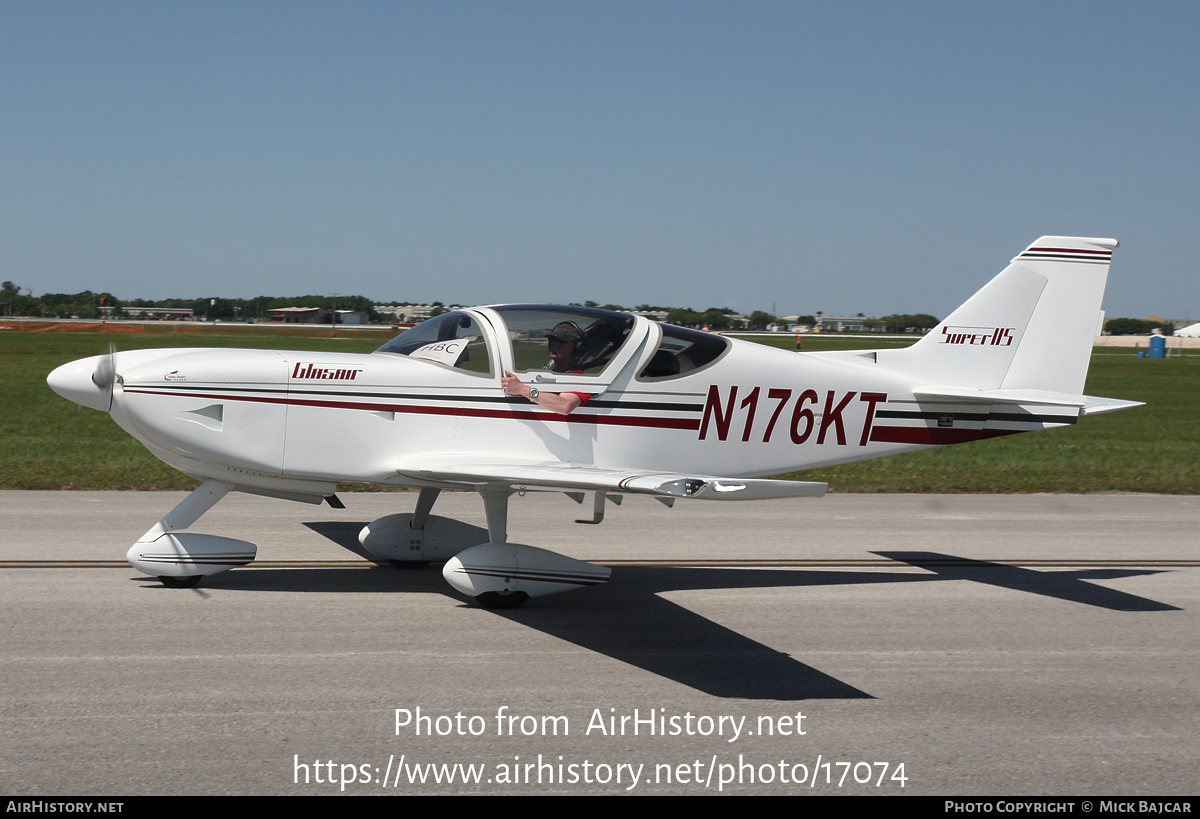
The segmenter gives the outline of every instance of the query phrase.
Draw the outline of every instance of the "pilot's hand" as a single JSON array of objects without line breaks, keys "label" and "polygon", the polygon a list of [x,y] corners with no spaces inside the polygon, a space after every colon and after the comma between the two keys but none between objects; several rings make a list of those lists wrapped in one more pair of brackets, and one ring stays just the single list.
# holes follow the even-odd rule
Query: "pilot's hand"
[{"label": "pilot's hand", "polygon": [[521,396],[529,398],[530,394],[530,388],[519,380],[511,371],[505,371],[505,375],[502,378],[501,383],[503,391],[507,394]]}]

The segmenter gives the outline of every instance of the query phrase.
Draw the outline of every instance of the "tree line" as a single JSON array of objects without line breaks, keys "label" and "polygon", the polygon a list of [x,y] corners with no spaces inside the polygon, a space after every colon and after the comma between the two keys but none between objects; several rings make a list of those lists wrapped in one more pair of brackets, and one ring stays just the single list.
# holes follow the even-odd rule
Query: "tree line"
[{"label": "tree line", "polygon": [[[312,307],[354,310],[367,315],[370,321],[387,321],[390,316],[380,314],[374,309],[380,303],[360,295],[344,295],[333,298],[327,295],[312,295],[288,297],[260,296],[248,299],[213,297],[189,299],[119,299],[109,292],[47,293],[35,297],[30,290],[6,280],[0,287],[0,315],[53,318],[79,318],[124,317],[130,308],[161,308],[190,309],[196,318],[204,320],[267,320],[271,310],[289,307]],[[739,316],[729,307],[711,307],[699,312],[693,308],[665,307],[643,304],[631,309],[646,312],[663,312],[668,323],[686,327],[707,327],[711,330],[765,330],[780,323],[778,317],[761,310],[754,311],[747,316]],[[926,314],[897,314],[881,318],[863,318],[866,329],[883,328],[893,333],[924,331],[936,326],[938,319]],[[626,312],[632,308],[588,301],[577,305]],[[821,314],[799,316],[798,324],[815,327]],[[450,308],[435,300],[432,316]],[[389,304],[405,306],[413,303],[393,301]]]},{"label": "tree line", "polygon": [[248,299],[231,299],[219,297],[151,300],[143,299],[120,300],[108,292],[84,291],[72,294],[48,293],[35,297],[31,291],[6,280],[0,287],[0,304],[4,315],[53,318],[100,318],[106,315],[117,318],[125,316],[128,308],[158,308],[191,309],[198,319],[227,319],[266,320],[271,310],[289,307],[315,307],[353,310],[369,314],[372,320],[381,318],[374,310],[374,302],[366,297],[357,295],[337,296],[335,300],[326,295],[311,295],[292,297],[260,296]]},{"label": "tree line", "polygon": [[1163,335],[1173,335],[1176,329],[1175,323],[1170,321],[1146,320],[1131,318],[1114,318],[1106,321],[1104,327],[1106,331],[1113,335],[1150,335],[1154,329],[1160,330]]}]

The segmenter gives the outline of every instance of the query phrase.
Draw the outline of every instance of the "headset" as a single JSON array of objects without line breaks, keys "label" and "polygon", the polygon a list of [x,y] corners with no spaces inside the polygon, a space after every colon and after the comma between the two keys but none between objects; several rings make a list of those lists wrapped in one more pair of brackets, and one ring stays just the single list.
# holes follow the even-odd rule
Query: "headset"
[{"label": "headset", "polygon": [[[586,335],[580,326],[572,321],[564,321],[559,323],[546,335],[547,339],[555,339],[561,341],[573,341],[571,356],[576,365],[580,365],[586,350],[587,342]],[[560,334],[569,337],[563,339]]]}]

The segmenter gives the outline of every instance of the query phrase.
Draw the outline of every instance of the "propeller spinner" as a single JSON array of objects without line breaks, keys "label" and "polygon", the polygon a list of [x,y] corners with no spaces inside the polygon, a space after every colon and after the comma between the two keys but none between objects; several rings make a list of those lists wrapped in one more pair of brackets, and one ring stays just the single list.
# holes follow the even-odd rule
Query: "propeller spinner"
[{"label": "propeller spinner", "polygon": [[81,405],[107,412],[111,409],[113,386],[118,377],[116,369],[116,346],[110,344],[108,353],[68,363],[57,368],[47,378],[48,385],[58,394]]}]

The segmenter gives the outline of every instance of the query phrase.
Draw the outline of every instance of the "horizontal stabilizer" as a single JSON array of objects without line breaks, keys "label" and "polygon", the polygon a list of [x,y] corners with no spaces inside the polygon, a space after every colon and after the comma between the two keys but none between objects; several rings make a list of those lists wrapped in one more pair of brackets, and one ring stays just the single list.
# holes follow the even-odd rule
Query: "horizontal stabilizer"
[{"label": "horizontal stabilizer", "polygon": [[988,389],[978,389],[942,386],[914,387],[914,396],[919,400],[949,401],[994,404],[1020,404],[1083,408],[1088,400],[1086,396],[1030,389],[1020,390]]},{"label": "horizontal stabilizer", "polygon": [[1126,400],[1091,396],[1085,396],[1087,403],[1086,402],[1081,414],[1092,415],[1107,412],[1115,411],[1144,405],[1144,402],[1130,401]]},{"label": "horizontal stabilizer", "polygon": [[441,460],[436,463],[424,463],[419,466],[403,466],[397,470],[399,475],[423,483],[476,486],[486,484],[500,484],[519,489],[528,488],[551,491],[599,490],[650,495],[673,498],[692,498],[708,500],[755,500],[797,497],[823,497],[827,487],[826,483],[756,479],[743,479],[653,471],[640,472],[553,463],[506,464],[502,463],[470,463]]},{"label": "horizontal stabilizer", "polygon": [[945,401],[990,404],[1006,404],[1078,408],[1081,414],[1096,414],[1141,406],[1145,402],[1062,393],[1031,389],[1014,390],[1004,389],[992,390],[938,386],[923,386],[914,389],[914,397],[919,401]]}]

